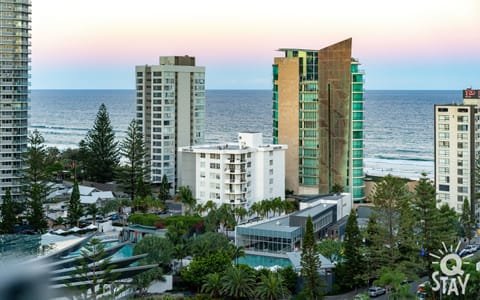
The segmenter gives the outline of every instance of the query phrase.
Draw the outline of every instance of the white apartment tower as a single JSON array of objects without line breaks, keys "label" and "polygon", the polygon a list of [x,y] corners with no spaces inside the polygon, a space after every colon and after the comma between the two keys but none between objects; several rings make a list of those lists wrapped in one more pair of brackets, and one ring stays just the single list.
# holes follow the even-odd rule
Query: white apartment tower
[{"label": "white apartment tower", "polygon": [[28,120],[30,44],[31,0],[0,0],[0,6],[0,84],[1,88],[0,99],[0,134],[1,138],[0,147],[0,202],[8,187],[10,189],[13,200],[23,200],[21,173],[23,168],[22,155],[27,151],[28,135]]},{"label": "white apartment tower", "polygon": [[150,167],[152,183],[160,183],[165,174],[174,189],[176,185],[177,147],[190,146],[203,143],[204,139],[205,91],[205,67],[195,66],[195,58],[187,56],[167,56],[160,58],[160,65],[154,65],[136,66],[136,119],[142,129]]},{"label": "white apartment tower", "polygon": [[469,201],[473,213],[478,224],[480,219],[480,208],[476,196],[476,182],[480,179],[475,177],[476,160],[480,158],[480,90],[467,89],[463,91],[464,100],[463,104],[435,105],[435,184],[437,196],[440,205],[447,204],[458,213],[462,213],[462,208],[465,198]]},{"label": "white apartment tower", "polygon": [[179,147],[179,185],[188,186],[199,204],[204,204],[210,200],[214,201],[218,207],[222,204],[250,207],[254,202],[277,197],[284,199],[285,195],[285,157],[286,145],[262,144],[262,133],[243,132],[238,134],[238,143],[234,143],[211,145],[203,145],[191,147]]}]

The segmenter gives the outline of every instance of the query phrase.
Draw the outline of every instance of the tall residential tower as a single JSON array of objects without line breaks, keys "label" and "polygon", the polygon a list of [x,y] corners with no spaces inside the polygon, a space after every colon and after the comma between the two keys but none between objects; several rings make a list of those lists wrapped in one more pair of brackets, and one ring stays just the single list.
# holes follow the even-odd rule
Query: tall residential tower
[{"label": "tall residential tower", "polygon": [[480,90],[467,89],[463,91],[464,104],[435,105],[435,183],[438,205],[447,204],[458,213],[462,213],[463,204],[465,199],[469,202],[472,213],[478,225],[480,222],[480,208],[477,197],[480,179],[477,172],[480,156]]},{"label": "tall residential tower", "polygon": [[164,174],[167,176],[172,188],[176,188],[177,176],[176,172],[177,160],[177,147],[190,146],[203,143],[204,139],[205,91],[205,67],[195,66],[195,58],[187,56],[167,56],[160,58],[160,65],[146,66],[136,66],[136,115],[137,121],[142,129],[151,171],[151,183],[160,183]]},{"label": "tall residential tower", "polygon": [[352,40],[348,39],[319,50],[293,49],[280,49],[286,56],[275,58],[273,66],[273,143],[289,145],[286,154],[286,188],[298,194],[325,194],[331,192],[334,185],[339,185],[352,194],[354,202],[362,202],[364,197],[363,146],[363,129],[364,73],[358,69],[359,62],[351,57]]},{"label": "tall residential tower", "polygon": [[1,139],[0,146],[0,198],[4,195],[7,188],[11,189],[12,199],[17,200],[22,199],[22,188],[21,173],[23,168],[22,155],[27,151],[28,133],[28,106],[29,98],[30,28],[31,0],[0,0],[0,84],[1,88],[0,99],[0,135]]}]

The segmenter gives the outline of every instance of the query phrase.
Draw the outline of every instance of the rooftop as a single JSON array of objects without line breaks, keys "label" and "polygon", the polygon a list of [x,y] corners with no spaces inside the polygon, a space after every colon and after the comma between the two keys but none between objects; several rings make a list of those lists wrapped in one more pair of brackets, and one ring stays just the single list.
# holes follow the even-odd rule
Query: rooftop
[{"label": "rooftop", "polygon": [[299,228],[299,227],[290,226],[289,223],[289,216],[283,216],[283,217],[275,219],[262,223],[255,225],[251,226],[256,229],[271,230],[285,232],[293,232]]},{"label": "rooftop", "polygon": [[336,194],[329,194],[310,196],[298,196],[297,198],[302,202],[306,203],[310,203],[315,202],[319,200],[341,200],[343,196],[340,194],[334,193]]},{"label": "rooftop", "polygon": [[292,215],[303,217],[313,216],[317,215],[326,210],[332,207],[336,207],[336,204],[322,204],[312,207],[308,208],[297,212]]}]

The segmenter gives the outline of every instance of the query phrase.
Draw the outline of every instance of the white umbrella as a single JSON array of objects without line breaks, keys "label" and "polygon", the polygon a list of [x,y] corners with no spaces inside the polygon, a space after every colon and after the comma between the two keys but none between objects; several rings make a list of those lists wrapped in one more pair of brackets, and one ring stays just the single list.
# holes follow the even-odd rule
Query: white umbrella
[{"label": "white umbrella", "polygon": [[97,229],[97,226],[96,226],[92,224],[91,224],[86,227],[84,228],[90,230]]},{"label": "white umbrella", "polygon": [[81,230],[81,229],[75,226],[75,227],[72,228],[67,231],[71,232],[77,232]]}]

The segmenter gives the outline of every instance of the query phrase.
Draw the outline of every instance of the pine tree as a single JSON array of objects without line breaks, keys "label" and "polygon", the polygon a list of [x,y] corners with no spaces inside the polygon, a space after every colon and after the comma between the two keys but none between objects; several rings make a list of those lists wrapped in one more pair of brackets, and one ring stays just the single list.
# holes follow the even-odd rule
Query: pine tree
[{"label": "pine tree", "polygon": [[366,268],[362,254],[361,248],[362,246],[362,237],[359,229],[355,210],[352,208],[346,224],[346,229],[344,237],[344,257],[346,261],[345,264],[345,274],[341,279],[345,286],[349,287],[350,289],[361,287],[364,283],[362,274],[364,273]]},{"label": "pine tree", "polygon": [[399,219],[400,221],[398,226],[397,241],[399,257],[399,263],[397,263],[397,271],[404,273],[407,277],[412,279],[417,277],[417,274],[423,271],[420,258],[421,258],[421,247],[419,244],[418,240],[414,239],[412,235],[417,230],[417,222],[414,213],[412,201],[409,197],[399,202]]},{"label": "pine tree", "polygon": [[377,209],[378,216],[378,221],[381,226],[385,226],[386,230],[385,243],[388,249],[389,259],[388,265],[393,266],[398,257],[398,254],[396,240],[396,233],[399,222],[399,216],[398,211],[400,202],[409,197],[404,180],[398,177],[395,177],[391,175],[387,175],[376,185],[373,197],[373,201]]},{"label": "pine tree", "polygon": [[160,184],[159,197],[160,200],[164,203],[171,198],[170,191],[170,184],[166,175],[165,174],[162,176],[162,180]]},{"label": "pine tree", "polygon": [[71,225],[76,224],[76,226],[79,226],[79,221],[80,219],[83,215],[83,211],[80,200],[80,195],[78,183],[79,182],[75,181],[74,184],[68,207],[67,216],[68,214],[68,220]]},{"label": "pine tree", "polygon": [[376,278],[379,276],[381,268],[386,265],[389,259],[388,254],[385,247],[385,240],[386,232],[385,228],[378,223],[377,215],[374,210],[369,217],[365,234],[366,255],[366,259],[367,269],[366,267],[368,283],[370,283],[370,279]]},{"label": "pine tree", "polygon": [[5,233],[10,234],[14,233],[14,227],[16,223],[15,204],[11,197],[10,187],[9,189],[7,186],[6,192],[3,198],[3,202],[1,206],[1,213],[2,219],[1,217],[2,222],[0,223],[1,229],[2,232]]},{"label": "pine tree", "polygon": [[100,296],[103,300],[103,294],[109,291],[109,284],[115,282],[116,277],[118,277],[119,273],[113,274],[111,273],[115,266],[110,264],[111,262],[111,258],[107,256],[104,246],[98,238],[92,238],[85,247],[81,250],[80,265],[76,267],[74,278],[76,278],[87,283],[85,285],[75,286],[71,284],[67,283],[68,287],[73,290],[80,290],[84,295],[85,300],[88,294],[88,299],[96,299]]},{"label": "pine tree", "polygon": [[80,142],[82,157],[87,157],[87,161],[84,162],[86,166],[87,177],[92,180],[103,183],[112,181],[114,176],[114,171],[119,163],[118,144],[115,140],[115,136],[105,104],[101,104],[94,124],[93,129],[89,130],[85,139]]},{"label": "pine tree", "polygon": [[127,130],[127,135],[121,144],[120,153],[126,160],[126,164],[120,170],[118,176],[119,180],[126,193],[130,194],[130,199],[133,201],[137,195],[139,189],[138,184],[141,183],[145,184],[145,179],[147,179],[148,173],[146,152],[142,133],[136,121],[132,119]]},{"label": "pine tree", "polygon": [[34,230],[42,232],[47,225],[43,209],[43,203],[50,190],[48,183],[49,175],[47,172],[47,151],[44,144],[44,139],[40,133],[35,129],[29,137],[29,147],[28,147],[24,157],[24,161],[27,167],[24,173],[24,193],[26,197],[29,224],[33,227]]},{"label": "pine tree", "polygon": [[304,283],[303,288],[305,294],[308,299],[314,300],[323,298],[322,288],[323,284],[319,274],[320,260],[316,248],[315,240],[312,221],[311,216],[308,216],[306,223],[306,227],[302,243],[301,264],[302,269],[301,274]]},{"label": "pine tree", "polygon": [[473,237],[474,231],[474,221],[472,216],[472,212],[471,208],[470,203],[467,198],[465,198],[462,207],[462,212],[459,218],[462,227],[464,232],[464,236],[469,240]]},{"label": "pine tree", "polygon": [[415,192],[413,200],[413,206],[415,218],[417,221],[417,228],[420,228],[420,232],[417,236],[417,240],[421,248],[420,253],[425,258],[424,266],[431,274],[432,260],[429,254],[437,250],[442,248],[442,241],[449,245],[451,240],[455,235],[453,228],[453,220],[448,219],[448,208],[443,215],[437,207],[435,188],[430,182],[425,173],[424,173],[415,188]]}]

